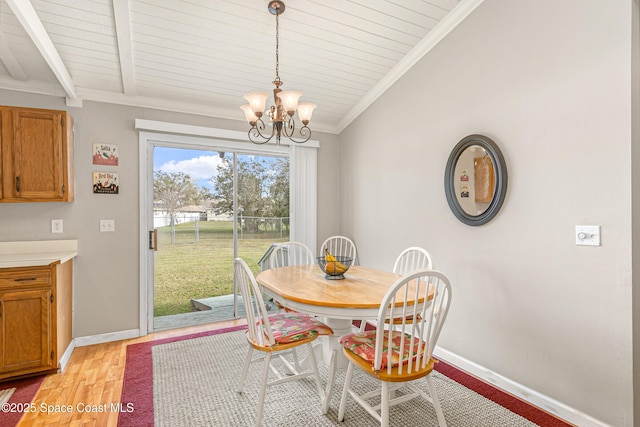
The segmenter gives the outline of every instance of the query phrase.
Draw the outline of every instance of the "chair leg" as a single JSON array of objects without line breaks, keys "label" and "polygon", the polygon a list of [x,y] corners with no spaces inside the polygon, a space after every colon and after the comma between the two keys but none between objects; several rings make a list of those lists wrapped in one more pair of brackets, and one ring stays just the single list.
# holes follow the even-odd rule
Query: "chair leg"
[{"label": "chair leg", "polygon": [[331,399],[335,380],[335,376],[337,365],[337,351],[333,350],[330,357],[329,366],[329,370],[327,382],[324,399],[322,407],[322,412],[325,416],[327,414]]},{"label": "chair leg", "polygon": [[354,365],[350,362],[349,362],[344,383],[339,410],[338,417],[338,421],[343,422],[344,418],[348,394],[353,373]]},{"label": "chair leg", "polygon": [[297,348],[293,348],[291,351],[291,353],[294,364],[295,369],[299,371],[301,370],[301,367],[300,362],[298,356]]},{"label": "chair leg", "polygon": [[266,391],[269,369],[270,362],[272,354],[270,352],[266,354],[264,361],[263,373],[258,400],[258,405],[256,413],[256,427],[260,427],[262,423],[262,419],[264,403]]},{"label": "chair leg", "polygon": [[429,374],[426,378],[434,408],[437,415],[438,421],[440,427],[446,427],[446,423],[444,415],[438,398],[436,390],[430,375]]},{"label": "chair leg", "polygon": [[389,404],[390,396],[389,383],[382,380],[381,397],[381,427],[389,427]]},{"label": "chair leg", "polygon": [[311,343],[307,343],[308,352],[311,359],[312,366],[312,370],[316,383],[319,397],[320,397],[321,406],[323,406],[324,396],[324,391],[322,385],[321,379],[319,375],[319,371],[312,344]]},{"label": "chair leg", "polygon": [[243,388],[244,384],[252,358],[253,348],[249,347],[245,361],[243,371],[239,382],[237,387],[237,391],[238,393],[242,393]]}]

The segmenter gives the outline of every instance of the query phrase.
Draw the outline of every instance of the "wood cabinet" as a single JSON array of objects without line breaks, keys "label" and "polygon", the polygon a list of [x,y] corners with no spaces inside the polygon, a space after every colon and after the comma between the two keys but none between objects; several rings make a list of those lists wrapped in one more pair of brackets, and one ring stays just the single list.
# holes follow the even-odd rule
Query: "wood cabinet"
[{"label": "wood cabinet", "polygon": [[0,173],[1,177],[0,202],[74,202],[73,150],[74,142],[73,119],[66,111],[34,109],[14,107],[0,106]]},{"label": "wood cabinet", "polygon": [[0,380],[42,372],[55,372],[58,368],[59,360],[70,343],[72,336],[71,310],[72,298],[72,270],[73,260],[62,263],[55,263],[48,266],[9,268],[0,269]]}]

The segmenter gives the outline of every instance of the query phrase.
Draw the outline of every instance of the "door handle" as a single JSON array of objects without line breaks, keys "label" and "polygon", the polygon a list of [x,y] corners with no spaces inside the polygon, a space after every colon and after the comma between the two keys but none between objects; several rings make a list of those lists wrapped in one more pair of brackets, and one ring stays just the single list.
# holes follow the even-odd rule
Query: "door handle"
[{"label": "door handle", "polygon": [[155,229],[151,231],[149,231],[149,239],[148,243],[149,243],[148,249],[152,250],[157,251],[157,230]]}]

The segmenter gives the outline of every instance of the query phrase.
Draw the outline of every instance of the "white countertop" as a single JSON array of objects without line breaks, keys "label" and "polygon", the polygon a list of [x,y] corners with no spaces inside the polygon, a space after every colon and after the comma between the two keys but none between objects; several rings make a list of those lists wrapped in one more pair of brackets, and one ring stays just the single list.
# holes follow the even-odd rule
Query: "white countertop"
[{"label": "white countertop", "polygon": [[48,265],[55,262],[63,263],[77,256],[78,255],[77,244],[77,240],[52,240],[50,241],[30,241],[8,242],[0,242],[0,268],[40,266]]}]

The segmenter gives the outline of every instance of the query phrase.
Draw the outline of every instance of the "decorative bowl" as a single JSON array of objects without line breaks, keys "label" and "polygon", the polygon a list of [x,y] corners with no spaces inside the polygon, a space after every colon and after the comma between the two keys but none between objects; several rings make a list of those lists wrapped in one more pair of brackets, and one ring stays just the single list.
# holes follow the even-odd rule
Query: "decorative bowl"
[{"label": "decorative bowl", "polygon": [[344,274],[351,266],[353,262],[352,258],[340,256],[335,256],[336,261],[327,261],[325,257],[317,257],[317,261],[320,268],[325,274],[325,278],[334,280],[345,279]]}]

